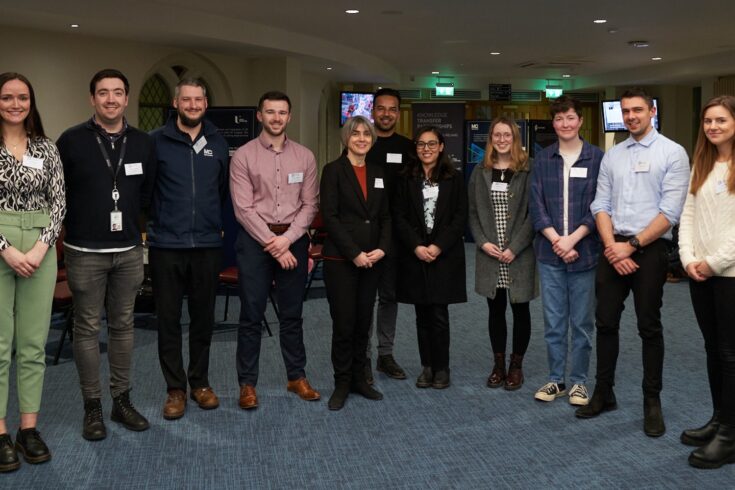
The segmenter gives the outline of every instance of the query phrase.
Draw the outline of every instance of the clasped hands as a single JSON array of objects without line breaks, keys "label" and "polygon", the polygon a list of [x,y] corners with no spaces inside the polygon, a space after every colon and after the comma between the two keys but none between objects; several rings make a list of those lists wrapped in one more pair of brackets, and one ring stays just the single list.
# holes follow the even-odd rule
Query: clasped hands
[{"label": "clasped hands", "polygon": [[707,262],[704,260],[693,262],[687,265],[686,271],[690,278],[698,282],[702,282],[706,280],[714,275],[714,273]]},{"label": "clasped hands", "polygon": [[613,267],[619,275],[628,275],[634,273],[639,269],[639,265],[630,257],[635,250],[635,248],[627,242],[615,242],[604,248],[604,255],[608,261]]},{"label": "clasped hands", "polygon": [[0,255],[7,264],[21,277],[28,278],[39,268],[49,247],[47,244],[37,240],[35,245],[27,252],[23,253],[15,247],[11,246],[0,252]]},{"label": "clasped hands", "polygon": [[510,248],[506,248],[505,250],[501,250],[498,246],[490,242],[486,242],[481,248],[485,253],[491,257],[495,258],[502,263],[509,264],[515,259],[515,255]]},{"label": "clasped hands", "polygon": [[275,236],[266,242],[266,246],[264,247],[264,251],[271,254],[271,255],[279,264],[284,270],[288,270],[295,269],[298,263],[294,255],[290,252],[289,248],[291,244],[290,240],[282,235]]},{"label": "clasped hands", "polygon": [[353,263],[359,268],[370,268],[385,256],[384,251],[380,249],[376,249],[369,252],[361,252],[358,256],[353,259]]},{"label": "clasped hands", "polygon": [[575,261],[579,258],[579,253],[574,248],[575,242],[569,235],[563,236],[558,235],[553,239],[551,240],[552,250],[567,264],[573,263]]},{"label": "clasped hands", "polygon": [[420,245],[415,248],[414,252],[418,259],[429,264],[438,258],[442,251],[436,244],[432,244],[428,246],[429,247]]}]

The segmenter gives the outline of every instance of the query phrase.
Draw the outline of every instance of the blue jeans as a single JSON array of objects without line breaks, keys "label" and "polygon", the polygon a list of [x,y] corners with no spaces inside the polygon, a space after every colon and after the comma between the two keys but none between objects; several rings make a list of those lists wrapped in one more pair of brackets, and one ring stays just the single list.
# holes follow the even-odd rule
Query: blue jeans
[{"label": "blue jeans", "polygon": [[549,381],[557,383],[564,383],[568,348],[568,329],[571,324],[572,334],[571,370],[569,378],[572,384],[586,384],[592,343],[591,339],[594,328],[595,269],[578,272],[568,272],[565,266],[553,266],[539,262],[538,267],[541,285],[545,327],[545,340],[547,344],[547,352],[549,367]]}]

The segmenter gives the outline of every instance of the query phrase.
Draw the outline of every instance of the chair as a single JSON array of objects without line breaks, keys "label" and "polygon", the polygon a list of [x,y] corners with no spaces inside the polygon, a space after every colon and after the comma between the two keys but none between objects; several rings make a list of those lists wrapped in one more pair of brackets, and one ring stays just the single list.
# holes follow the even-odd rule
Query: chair
[{"label": "chair", "polygon": [[318,272],[323,274],[323,257],[322,250],[324,241],[327,235],[323,222],[321,211],[319,211],[312,222],[309,229],[309,237],[310,243],[308,252],[309,264],[309,271],[307,277],[307,282],[304,294],[304,300],[308,299],[308,294],[311,288],[314,279]]},{"label": "chair", "polygon": [[[219,324],[221,325],[225,324],[228,315],[229,307],[229,298],[232,291],[237,291],[238,288],[239,276],[238,270],[236,266],[230,266],[221,271],[219,275],[220,284],[225,287],[225,308],[222,322]],[[279,318],[279,312],[274,298],[273,287],[269,293],[269,298],[277,318]],[[269,336],[273,337],[273,335],[268,322],[264,317],[263,325]]]}]

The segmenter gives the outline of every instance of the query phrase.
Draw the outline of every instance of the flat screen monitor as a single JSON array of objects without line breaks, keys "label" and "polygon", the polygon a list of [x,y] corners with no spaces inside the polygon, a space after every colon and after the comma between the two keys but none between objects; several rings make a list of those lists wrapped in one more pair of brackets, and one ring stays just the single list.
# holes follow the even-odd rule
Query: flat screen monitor
[{"label": "flat screen monitor", "polygon": [[[624,124],[621,107],[620,100],[606,100],[601,103],[604,128],[604,132],[626,132],[627,130]],[[657,130],[660,130],[660,110],[658,104],[658,98],[653,99],[656,115],[653,120],[654,126]]]},{"label": "flat screen monitor", "polygon": [[373,123],[372,114],[373,102],[374,94],[365,92],[346,92],[342,91],[340,95],[340,126],[344,125],[347,119],[354,116],[359,115],[367,117]]}]

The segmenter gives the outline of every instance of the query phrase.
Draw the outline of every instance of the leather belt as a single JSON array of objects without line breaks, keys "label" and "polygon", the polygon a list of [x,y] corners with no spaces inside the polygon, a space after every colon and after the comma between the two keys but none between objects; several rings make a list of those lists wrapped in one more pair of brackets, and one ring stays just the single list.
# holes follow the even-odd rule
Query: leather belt
[{"label": "leather belt", "polygon": [[270,231],[277,235],[281,235],[285,233],[289,228],[290,227],[290,223],[286,224],[269,224],[271,223],[267,224],[267,225]]}]

